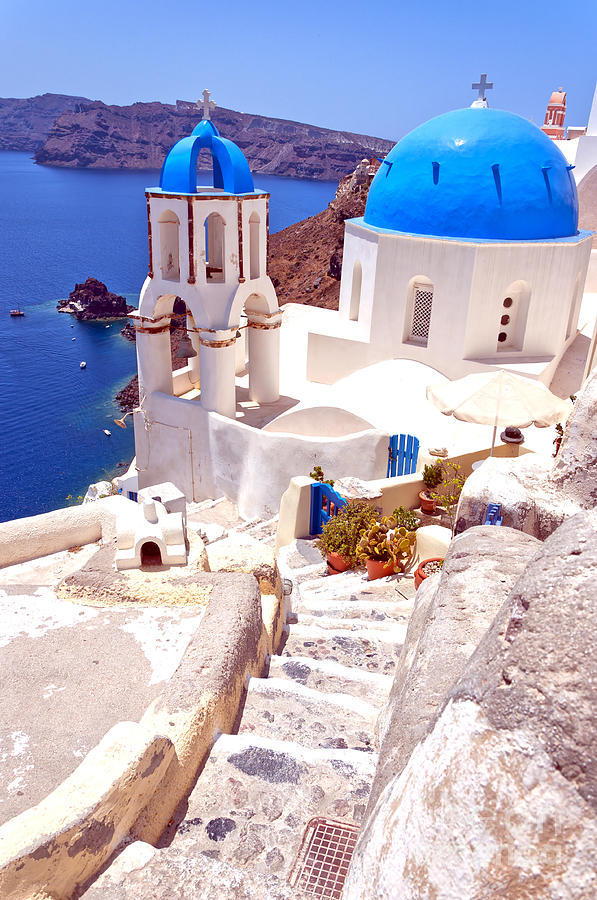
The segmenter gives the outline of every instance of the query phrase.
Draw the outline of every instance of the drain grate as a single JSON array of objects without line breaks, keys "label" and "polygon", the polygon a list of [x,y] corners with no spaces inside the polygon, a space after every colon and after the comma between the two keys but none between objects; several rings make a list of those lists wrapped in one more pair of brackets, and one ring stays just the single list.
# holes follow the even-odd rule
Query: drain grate
[{"label": "drain grate", "polygon": [[292,885],[307,894],[330,900],[340,900],[346,877],[358,835],[359,827],[348,823],[320,818],[312,818],[306,827],[301,846],[289,880]]}]

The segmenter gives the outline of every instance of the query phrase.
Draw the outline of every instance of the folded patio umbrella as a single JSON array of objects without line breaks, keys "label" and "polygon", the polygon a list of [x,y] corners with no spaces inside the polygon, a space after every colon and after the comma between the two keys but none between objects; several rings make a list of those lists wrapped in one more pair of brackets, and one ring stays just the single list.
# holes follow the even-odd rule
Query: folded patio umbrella
[{"label": "folded patio umbrella", "polygon": [[492,453],[498,426],[528,427],[533,424],[540,428],[566,421],[571,409],[570,404],[553,394],[540,382],[531,380],[503,370],[469,375],[457,380],[427,387],[426,396],[444,415],[451,415],[462,421],[493,426]]}]

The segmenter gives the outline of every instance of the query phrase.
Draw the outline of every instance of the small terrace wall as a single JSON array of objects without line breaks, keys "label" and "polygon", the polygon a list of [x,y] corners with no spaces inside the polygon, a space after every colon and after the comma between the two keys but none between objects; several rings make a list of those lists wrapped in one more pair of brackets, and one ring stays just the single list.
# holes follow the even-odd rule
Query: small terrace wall
[{"label": "small terrace wall", "polygon": [[[310,517],[310,487],[313,482],[311,478],[303,476],[296,476],[291,479],[288,487],[281,499],[276,544],[277,551],[297,538],[305,538],[309,536]],[[369,492],[382,496],[367,502],[374,506],[381,507],[383,515],[389,515],[396,507],[414,508],[419,505],[418,493],[425,488],[420,471],[410,475],[370,480],[364,482]],[[471,474],[473,463],[489,457],[490,447],[480,450],[447,458],[448,462],[458,463],[462,468],[462,473],[467,476]],[[520,445],[500,444],[494,448],[494,456],[500,458],[509,458],[516,457],[520,454],[530,452]],[[418,463],[419,468],[438,459],[421,451]]]}]

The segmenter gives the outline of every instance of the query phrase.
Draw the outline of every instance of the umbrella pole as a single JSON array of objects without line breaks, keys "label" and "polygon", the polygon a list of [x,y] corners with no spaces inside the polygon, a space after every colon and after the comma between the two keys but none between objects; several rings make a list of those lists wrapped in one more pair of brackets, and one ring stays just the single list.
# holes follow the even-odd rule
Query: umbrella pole
[{"label": "umbrella pole", "polygon": [[[490,457],[492,457],[494,450],[498,421],[499,412],[501,400],[502,388],[502,377],[500,377],[498,388],[498,394],[497,398],[495,416]],[[503,376],[503,370],[500,371],[500,376]]]}]

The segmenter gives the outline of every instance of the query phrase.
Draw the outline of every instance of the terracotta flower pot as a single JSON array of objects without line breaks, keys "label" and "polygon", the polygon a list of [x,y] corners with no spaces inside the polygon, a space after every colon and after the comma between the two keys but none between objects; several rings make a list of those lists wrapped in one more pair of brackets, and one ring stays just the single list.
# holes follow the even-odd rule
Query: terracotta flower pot
[{"label": "terracotta flower pot", "polygon": [[339,554],[335,552],[330,552],[327,556],[328,573],[331,575],[346,571],[354,567]]},{"label": "terracotta flower pot", "polygon": [[436,500],[431,497],[429,491],[425,490],[418,493],[421,509],[423,513],[430,514],[435,514],[437,505]]},{"label": "terracotta flower pot", "polygon": [[367,559],[366,564],[369,580],[373,580],[390,575],[396,574],[392,562],[369,559]]},{"label": "terracotta flower pot", "polygon": [[414,577],[415,589],[418,589],[423,580],[429,577],[423,570],[427,563],[432,562],[443,562],[443,558],[429,558],[422,561],[416,569]]}]

